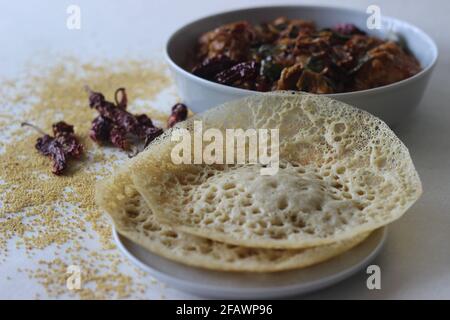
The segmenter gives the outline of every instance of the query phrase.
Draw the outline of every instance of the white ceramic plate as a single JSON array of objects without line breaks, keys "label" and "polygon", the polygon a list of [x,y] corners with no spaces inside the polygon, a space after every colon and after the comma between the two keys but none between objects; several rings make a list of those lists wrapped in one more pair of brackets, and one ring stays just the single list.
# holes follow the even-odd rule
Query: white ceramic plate
[{"label": "white ceramic plate", "polygon": [[343,254],[326,262],[304,269],[271,273],[244,273],[212,271],[204,269],[186,266],[166,259],[150,252],[117,233],[114,228],[113,233],[114,238],[120,250],[136,265],[156,278],[173,287],[206,298],[257,299],[277,298],[303,294],[330,286],[349,277],[368,265],[382,249],[387,237],[387,228],[385,227],[373,232],[363,243]]}]

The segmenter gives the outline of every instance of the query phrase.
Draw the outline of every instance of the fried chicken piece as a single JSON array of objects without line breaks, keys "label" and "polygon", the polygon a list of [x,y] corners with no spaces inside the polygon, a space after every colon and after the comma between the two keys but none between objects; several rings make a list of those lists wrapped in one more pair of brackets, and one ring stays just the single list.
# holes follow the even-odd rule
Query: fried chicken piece
[{"label": "fried chicken piece", "polygon": [[363,90],[377,87],[397,82],[412,76],[420,71],[420,65],[416,59],[412,56],[407,54],[399,45],[393,42],[388,42],[379,45],[368,51],[366,58],[367,62],[362,65],[356,73],[354,79],[354,90]]},{"label": "fried chicken piece", "polygon": [[247,60],[249,53],[249,49],[255,38],[255,32],[252,26],[247,21],[238,21],[240,22],[231,23],[217,28],[202,35],[199,40],[199,54],[198,58],[200,62],[206,58],[211,59],[223,55],[235,61],[243,61]]},{"label": "fried chicken piece", "polygon": [[334,89],[330,82],[323,74],[315,72],[305,69],[301,62],[290,67],[283,69],[280,78],[277,83],[277,90],[297,90],[304,91],[312,93],[319,93],[323,94],[330,93],[334,93]]}]

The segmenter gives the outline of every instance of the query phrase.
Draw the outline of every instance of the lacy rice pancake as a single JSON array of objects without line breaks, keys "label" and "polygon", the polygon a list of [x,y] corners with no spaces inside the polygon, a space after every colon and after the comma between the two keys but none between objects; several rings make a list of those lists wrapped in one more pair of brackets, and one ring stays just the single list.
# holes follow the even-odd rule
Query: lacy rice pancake
[{"label": "lacy rice pancake", "polygon": [[[130,165],[132,180],[158,221],[169,225],[175,230],[221,242],[247,247],[289,249],[299,249],[330,244],[355,237],[385,225],[399,218],[419,197],[422,191],[420,180],[407,149],[385,123],[366,112],[322,96],[278,92],[259,95],[228,103],[185,121],[161,137],[135,158]],[[279,169],[275,175],[261,175],[262,164],[223,165],[213,164],[173,164],[171,153],[177,142],[171,141],[171,134],[183,127],[193,134],[195,120],[202,121],[203,129],[214,128],[222,132],[234,128],[279,130]]]},{"label": "lacy rice pancake", "polygon": [[137,191],[132,182],[129,171],[122,169],[112,177],[101,182],[97,187],[96,199],[98,205],[108,212],[113,221],[118,232],[152,252],[172,260],[193,266],[217,270],[231,271],[270,272],[310,266],[334,257],[354,247],[367,238],[370,233],[364,233],[350,239],[328,245],[305,249],[292,250],[260,249],[231,245],[184,233],[176,230],[169,226],[160,223]]}]

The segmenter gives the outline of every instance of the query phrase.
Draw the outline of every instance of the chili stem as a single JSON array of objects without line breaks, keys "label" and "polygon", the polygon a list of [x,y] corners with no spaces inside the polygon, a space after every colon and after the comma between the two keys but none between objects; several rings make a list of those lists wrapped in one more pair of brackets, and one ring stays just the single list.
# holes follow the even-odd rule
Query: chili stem
[{"label": "chili stem", "polygon": [[42,135],[46,135],[46,133],[40,128],[33,124],[26,122],[22,122],[21,124],[22,128],[24,126],[28,126],[34,129],[38,132],[42,134]]}]

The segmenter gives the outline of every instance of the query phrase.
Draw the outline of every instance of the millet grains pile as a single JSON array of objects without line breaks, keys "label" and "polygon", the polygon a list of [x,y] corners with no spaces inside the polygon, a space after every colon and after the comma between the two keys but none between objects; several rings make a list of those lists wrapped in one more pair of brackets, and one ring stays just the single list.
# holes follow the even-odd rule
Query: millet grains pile
[{"label": "millet grains pile", "polygon": [[[112,298],[143,297],[149,286],[163,286],[133,267],[133,274],[123,272],[124,267],[130,270],[129,264],[116,248],[111,237],[110,221],[95,207],[94,192],[95,181],[111,172],[112,168],[127,158],[125,152],[109,147],[99,146],[91,141],[88,135],[91,123],[97,112],[89,108],[87,94],[82,87],[87,84],[95,90],[103,93],[112,101],[115,88],[126,87],[131,112],[144,112],[163,127],[169,115],[152,109],[152,102],[173,89],[165,67],[158,63],[138,60],[105,62],[88,64],[82,63],[73,58],[64,58],[47,68],[29,67],[19,79],[0,81],[0,270],[11,258],[23,262],[24,267],[17,267],[18,274],[42,285],[46,294],[35,298],[61,297],[105,299]],[[68,171],[62,177],[51,174],[51,160],[38,153],[34,146],[39,134],[27,127],[20,127],[21,121],[28,121],[51,133],[51,124],[61,120],[74,125],[75,132],[86,149],[82,161],[70,162]],[[67,269],[71,265],[80,266],[82,283],[79,290],[68,290],[66,284],[68,276]],[[14,281],[14,277],[2,272],[0,282]],[[173,103],[177,99],[173,93]]]}]

